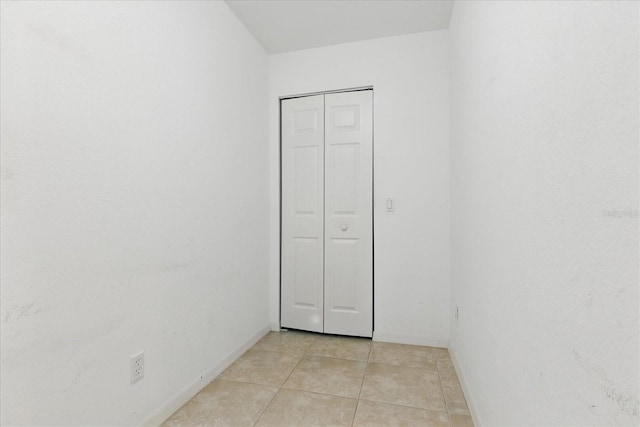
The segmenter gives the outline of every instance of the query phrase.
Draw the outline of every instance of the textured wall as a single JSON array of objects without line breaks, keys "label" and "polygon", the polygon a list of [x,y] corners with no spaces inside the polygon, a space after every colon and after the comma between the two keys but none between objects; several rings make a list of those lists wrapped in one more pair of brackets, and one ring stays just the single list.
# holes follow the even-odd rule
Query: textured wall
[{"label": "textured wall", "polygon": [[[448,142],[449,120],[449,78],[448,31],[435,31],[332,46],[270,56],[270,83],[271,211],[272,258],[271,263],[271,323],[278,325],[279,305],[279,115],[278,96],[374,85],[374,278],[375,282],[374,305],[375,338],[388,341],[447,346],[449,331],[449,147]],[[390,196],[395,198],[395,213],[385,212],[385,199]]]},{"label": "textured wall", "polygon": [[639,373],[638,290],[639,66],[638,2],[456,2],[450,29],[452,48],[452,139],[451,143],[452,243],[452,308],[459,306],[459,321],[452,316],[451,344],[478,419],[484,425],[637,425]]},{"label": "textured wall", "polygon": [[[267,55],[223,2],[1,2],[1,151],[2,182],[1,425],[137,425],[226,360],[231,353],[268,325],[267,289],[268,237]],[[144,350],[147,372],[141,383],[129,385],[129,356]]]}]

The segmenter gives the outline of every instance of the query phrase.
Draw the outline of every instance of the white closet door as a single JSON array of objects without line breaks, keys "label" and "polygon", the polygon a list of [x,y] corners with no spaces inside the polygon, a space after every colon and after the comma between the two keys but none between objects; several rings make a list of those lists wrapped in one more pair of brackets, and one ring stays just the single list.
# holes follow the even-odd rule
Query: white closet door
[{"label": "white closet door", "polygon": [[281,121],[282,153],[282,182],[281,291],[281,327],[323,332],[323,310],[324,218],[324,95],[282,100]]},{"label": "white closet door", "polygon": [[363,91],[325,94],[325,210],[324,333],[372,337],[373,261],[372,202],[372,91]]}]

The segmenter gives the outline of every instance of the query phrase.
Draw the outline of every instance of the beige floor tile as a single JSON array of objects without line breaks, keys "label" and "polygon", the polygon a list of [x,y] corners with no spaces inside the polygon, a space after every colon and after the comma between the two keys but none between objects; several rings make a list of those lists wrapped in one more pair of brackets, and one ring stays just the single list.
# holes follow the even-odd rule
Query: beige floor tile
[{"label": "beige floor tile", "polygon": [[219,378],[224,379],[234,380],[279,387],[283,384],[286,379],[293,370],[302,356],[299,356],[281,352],[257,350],[250,349],[220,375]]},{"label": "beige floor tile", "polygon": [[281,389],[255,425],[258,426],[347,426],[351,425],[357,405],[357,400],[353,399],[305,392],[294,390]]},{"label": "beige floor tile", "polygon": [[360,396],[362,399],[395,404],[439,411],[445,411],[446,407],[440,384],[438,373],[426,369],[373,363],[368,363]]},{"label": "beige floor tile", "polygon": [[364,338],[340,337],[334,336],[320,335],[313,343],[308,350],[307,354],[319,356],[355,360],[367,361],[368,359],[371,347],[371,340]]},{"label": "beige floor tile", "polygon": [[437,361],[440,360],[450,360],[450,356],[447,348],[431,347],[425,347],[428,355],[428,359]]},{"label": "beige floor tile", "polygon": [[437,427],[449,427],[449,420],[446,412],[435,411],[388,404],[384,403],[359,400],[353,426],[414,426]]},{"label": "beige floor tile", "polygon": [[449,417],[450,417],[451,427],[474,427],[473,419],[469,416],[463,415],[450,414]]},{"label": "beige floor tile", "polygon": [[209,421],[210,413],[207,407],[200,402],[195,401],[192,399],[184,405],[160,426],[163,427],[171,427],[194,426],[206,426]]},{"label": "beige floor tile", "polygon": [[317,338],[315,334],[292,331],[283,331],[281,332],[273,331],[270,332],[251,348],[251,349],[260,350],[277,351],[299,355],[303,355]]},{"label": "beige floor tile", "polygon": [[463,392],[455,371],[451,370],[442,370],[440,374],[441,383],[448,413],[469,415],[469,412]]},{"label": "beige floor tile", "polygon": [[454,365],[441,364],[439,361],[437,365],[438,367],[438,372],[441,378],[449,378],[453,379],[458,380],[457,372],[456,372],[454,367],[452,366]]},{"label": "beige floor tile", "polygon": [[329,358],[313,356],[305,356],[298,364],[283,386],[283,388],[293,389],[339,396],[357,398],[359,394],[367,363],[363,361],[356,361],[343,359]]},{"label": "beige floor tile", "polygon": [[162,427],[193,426],[230,426],[252,426],[279,390],[275,387],[225,380],[215,380],[206,387],[164,423]]},{"label": "beige floor tile", "polygon": [[375,342],[365,339],[290,331],[270,333],[235,362],[216,379],[164,423],[163,427],[186,426],[251,425],[257,421],[257,425],[297,426],[316,425],[368,425],[413,425],[467,427],[473,426],[462,389],[447,349]]},{"label": "beige floor tile", "polygon": [[456,372],[453,364],[449,361],[443,360],[438,360],[437,365],[438,371],[441,379],[453,379],[458,380],[457,372]]},{"label": "beige floor tile", "polygon": [[391,365],[423,368],[435,371],[437,370],[436,361],[428,359],[430,354],[426,347],[391,343],[377,342],[373,342],[369,362],[378,363],[382,363]]},{"label": "beige floor tile", "polygon": [[436,361],[438,370],[455,370],[452,360],[449,358],[441,358]]}]

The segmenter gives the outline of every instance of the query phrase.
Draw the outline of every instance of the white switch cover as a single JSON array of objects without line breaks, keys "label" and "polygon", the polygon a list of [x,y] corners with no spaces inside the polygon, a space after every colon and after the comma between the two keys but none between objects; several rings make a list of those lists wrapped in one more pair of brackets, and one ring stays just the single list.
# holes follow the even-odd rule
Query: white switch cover
[{"label": "white switch cover", "polygon": [[386,200],[386,204],[385,209],[387,212],[393,212],[394,210],[394,200],[392,197],[388,197]]}]

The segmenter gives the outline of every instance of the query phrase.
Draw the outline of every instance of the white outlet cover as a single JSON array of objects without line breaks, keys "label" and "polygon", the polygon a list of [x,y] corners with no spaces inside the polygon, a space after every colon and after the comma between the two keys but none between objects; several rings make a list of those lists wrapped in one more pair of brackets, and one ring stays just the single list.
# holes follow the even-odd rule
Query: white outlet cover
[{"label": "white outlet cover", "polygon": [[130,362],[130,383],[132,384],[140,380],[144,377],[144,352],[141,352],[131,357]]}]

